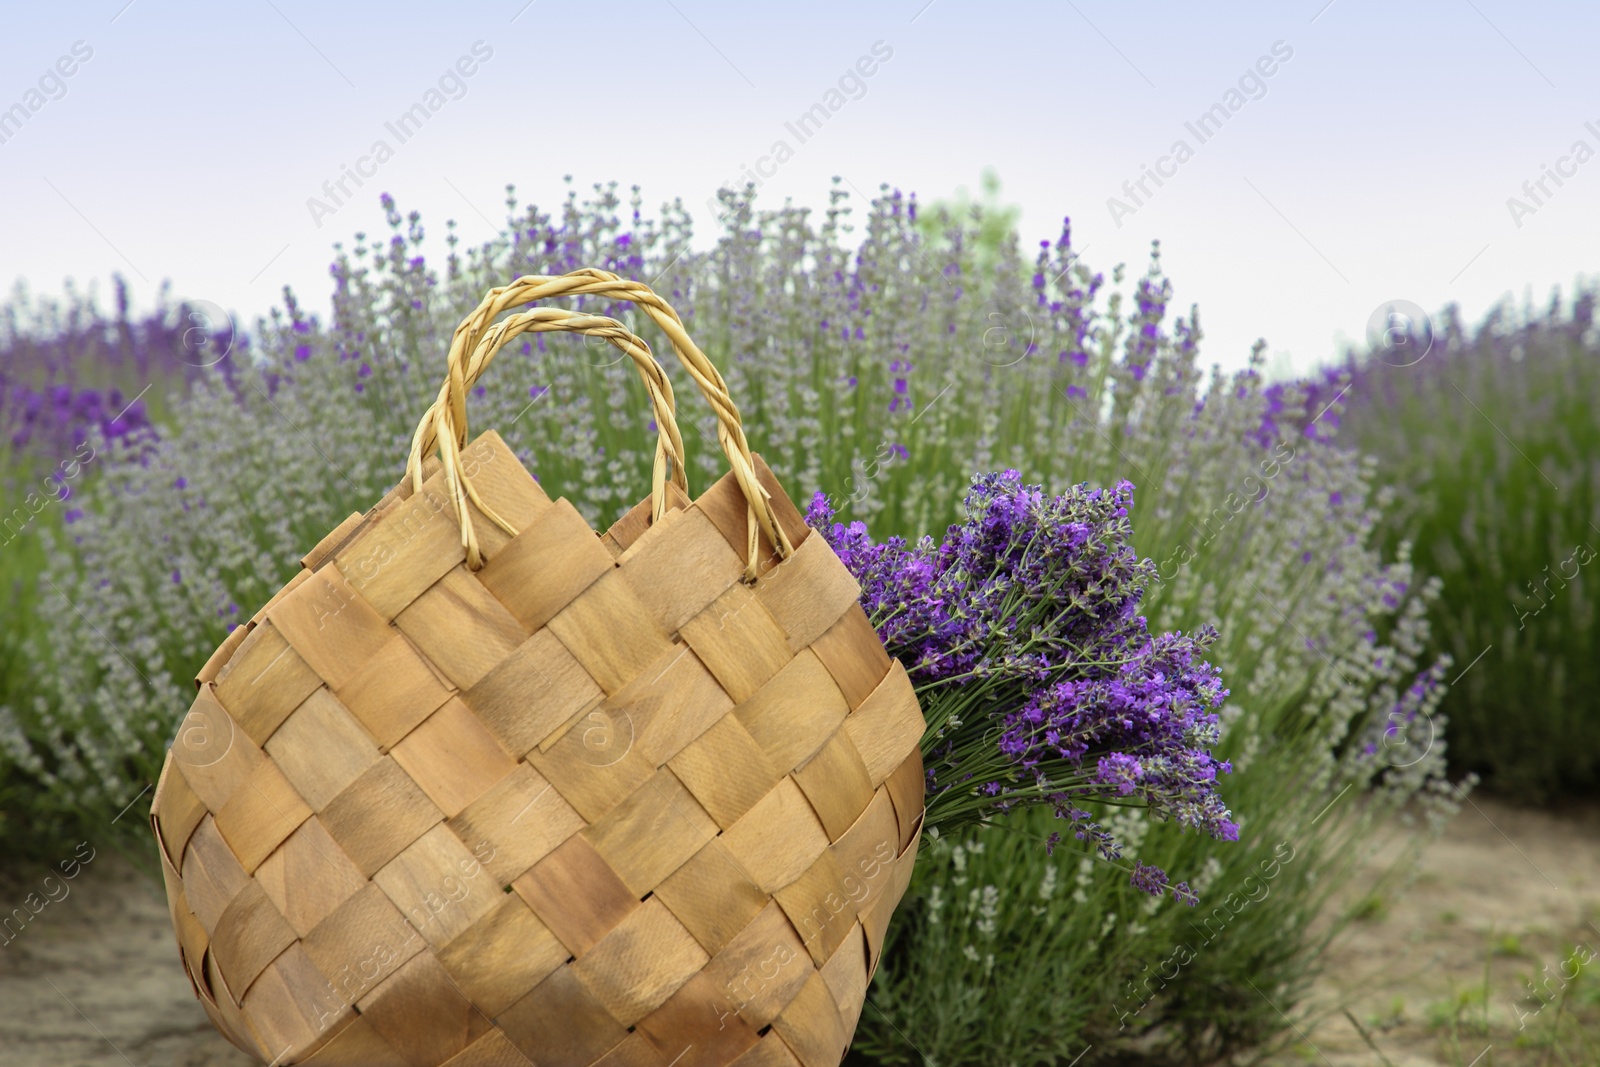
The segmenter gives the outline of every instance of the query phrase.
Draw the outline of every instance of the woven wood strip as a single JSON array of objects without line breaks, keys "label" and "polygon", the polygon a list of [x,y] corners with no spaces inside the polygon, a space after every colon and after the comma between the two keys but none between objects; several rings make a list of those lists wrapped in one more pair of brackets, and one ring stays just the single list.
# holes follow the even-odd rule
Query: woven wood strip
[{"label": "woven wood strip", "polygon": [[[443,463],[424,462],[369,512],[345,521],[304,557],[302,573],[217,650],[167,758],[151,809],[181,961],[208,1016],[228,1039],[264,1063],[348,1065],[830,1065],[839,1063],[860,1012],[890,916],[909,880],[922,820],[921,714],[903,669],[886,656],[857,604],[858,588],[824,541],[810,533],[758,455],[691,499],[671,480],[602,536],[545,494],[493,433],[466,443],[452,386],[433,415]],[[461,335],[460,383],[475,380],[500,329],[485,319]],[[606,320],[569,314],[526,319],[522,329],[581,329],[649,353]],[[562,282],[562,291],[618,297],[616,280],[596,271]],[[715,399],[731,454],[741,452],[736,409]],[[664,305],[645,305],[685,355],[681,325]],[[692,375],[709,395],[721,385],[688,354]],[[673,430],[660,449],[669,465],[681,458]],[[483,536],[464,544],[459,523],[477,521]],[[670,412],[670,392],[658,382],[652,403]],[[551,282],[524,279],[523,295]]]}]

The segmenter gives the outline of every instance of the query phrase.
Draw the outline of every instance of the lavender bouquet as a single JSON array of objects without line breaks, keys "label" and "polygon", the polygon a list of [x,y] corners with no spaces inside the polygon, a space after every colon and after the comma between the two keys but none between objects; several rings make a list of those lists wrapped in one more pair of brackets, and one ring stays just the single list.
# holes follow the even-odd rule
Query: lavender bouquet
[{"label": "lavender bouquet", "polygon": [[[1217,790],[1217,775],[1232,769],[1209,752],[1219,739],[1218,708],[1227,694],[1216,669],[1202,657],[1216,632],[1150,634],[1138,609],[1143,590],[1155,577],[1155,564],[1132,549],[1129,514],[1134,486],[1123,480],[1112,491],[1080,484],[1053,498],[1011,470],[976,476],[965,499],[966,520],[948,527],[944,541],[873,540],[863,522],[837,523],[829,499],[819,492],[808,508],[807,521],[825,537],[862,586],[862,606],[890,652],[904,663],[921,700],[928,726],[922,746],[928,780],[925,824],[933,834],[947,834],[1026,804],[1051,804],[1078,840],[1091,841],[1108,862],[1121,860],[1121,845],[1078,804],[1136,805],[1223,840],[1237,840],[1238,828]],[[1130,870],[1135,887],[1194,905],[1197,898],[1186,882],[1171,884],[1162,869],[1136,862]]]}]

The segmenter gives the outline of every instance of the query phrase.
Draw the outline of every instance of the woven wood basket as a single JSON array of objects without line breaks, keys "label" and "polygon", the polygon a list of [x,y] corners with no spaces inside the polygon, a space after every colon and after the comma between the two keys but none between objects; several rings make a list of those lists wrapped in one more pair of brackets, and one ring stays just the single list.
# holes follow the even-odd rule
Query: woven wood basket
[{"label": "woven wood basket", "polygon": [[[891,915],[910,879],[924,812],[921,710],[903,667],[888,657],[858,603],[858,585],[823,539],[810,533],[767,466],[750,449],[721,375],[687,336],[678,315],[646,286],[593,269],[496,288],[454,334],[445,384],[415,433],[404,481],[364,515],[352,515],[305,556],[297,577],[224,642],[198,675],[198,694],[169,751],[151,809],[181,961],[212,1023],[238,1047],[270,1064],[449,1067],[837,1066],[853,1034]],[[500,346],[523,331],[570,331],[602,337],[634,360],[651,400],[659,432],[650,497],[599,536],[566,499],[551,500],[492,430],[468,444],[465,398]],[[731,471],[694,500],[688,497],[671,385],[645,344],[614,320],[551,307],[500,314],[545,298],[585,294],[634,302],[660,326],[715,411]]]}]

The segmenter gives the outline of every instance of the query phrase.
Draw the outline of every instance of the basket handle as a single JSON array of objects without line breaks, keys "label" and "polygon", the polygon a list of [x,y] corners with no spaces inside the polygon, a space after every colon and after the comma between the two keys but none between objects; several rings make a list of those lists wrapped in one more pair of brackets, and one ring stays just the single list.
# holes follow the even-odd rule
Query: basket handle
[{"label": "basket handle", "polygon": [[423,487],[422,458],[437,446],[451,499],[458,514],[469,569],[477,570],[484,564],[467,504],[468,499],[498,526],[513,536],[517,532],[480,498],[464,474],[461,453],[467,439],[466,396],[502,346],[521,332],[566,331],[603,337],[633,360],[652,402],[658,434],[652,478],[652,523],[665,514],[668,466],[672,482],[687,493],[682,447],[671,384],[646,343],[615,320],[558,308],[533,308],[494,322],[508,308],[558,296],[594,295],[633,302],[665,332],[675,352],[717,415],[719,443],[747,502],[747,581],[756,578],[760,534],[765,533],[783,559],[794,549],[775,515],[766,489],[759,482],[738,411],[717,368],[690,339],[676,311],[646,285],[591,267],[556,276],[525,276],[490,290],[478,307],[455,329],[448,358],[448,371],[437,398],[419,422],[408,456],[407,474],[415,490]]}]

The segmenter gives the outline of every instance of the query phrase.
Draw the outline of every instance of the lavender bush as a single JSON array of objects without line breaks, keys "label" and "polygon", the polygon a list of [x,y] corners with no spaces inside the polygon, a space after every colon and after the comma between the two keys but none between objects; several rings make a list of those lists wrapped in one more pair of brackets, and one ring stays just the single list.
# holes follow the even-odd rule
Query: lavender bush
[{"label": "lavender bush", "polygon": [[[1470,330],[1451,307],[1427,330],[1433,343],[1420,360],[1352,356],[1313,383],[1306,401],[1320,409],[1344,391],[1334,412],[1350,441],[1379,458],[1381,478],[1399,490],[1382,530],[1388,544],[1414,538],[1416,567],[1444,579],[1444,592],[1433,612],[1433,642],[1464,671],[1446,704],[1452,721],[1452,758],[1458,772],[1479,772],[1488,785],[1523,800],[1537,801],[1561,794],[1592,793],[1600,784],[1600,659],[1595,655],[1600,599],[1600,423],[1593,406],[1600,395],[1600,330],[1593,316],[1600,291],[1590,286],[1541,310],[1503,304]],[[1305,407],[1294,405],[1274,417],[1306,422]]]},{"label": "lavender bush", "polygon": [[0,548],[28,540],[35,519],[58,502],[70,499],[76,480],[95,460],[94,440],[140,439],[151,432],[151,410],[143,396],[161,379],[164,387],[181,379],[186,368],[173,354],[181,351],[181,331],[167,325],[171,316],[164,291],[154,314],[141,318],[130,318],[127,289],[120,278],[116,281],[114,314],[105,314],[92,296],[69,290],[66,301],[36,300],[19,285],[0,309],[0,490]]},{"label": "lavender bush", "polygon": [[[61,530],[82,514],[77,491],[99,471],[106,441],[138,446],[153,439],[158,408],[150,404],[150,394],[164,396],[194,369],[193,335],[181,304],[174,304],[163,288],[151,313],[132,315],[125,284],[115,280],[113,309],[103,309],[94,294],[68,289],[65,300],[37,299],[19,285],[0,309],[0,576],[8,608],[0,619],[0,706],[26,697],[50,668],[49,648],[29,645],[44,559],[43,532]],[[16,846],[18,833],[51,836],[21,791],[0,756],[0,834]]]},{"label": "lavender bush", "polygon": [[[1166,320],[1172,289],[1157,265],[1135,285],[1131,315],[1114,293],[1101,311],[1076,305],[1071,291],[1049,292],[1050,280],[1076,276],[1083,292],[1099,285],[1062,241],[1042,249],[1028,285],[1035,293],[1027,324],[1059,316],[1054,338],[1033,337],[1034,350],[1060,354],[1003,368],[1023,376],[1041,413],[1021,412],[1005,431],[1014,443],[985,452],[983,463],[1011,462],[1046,485],[1110,484],[1124,475],[1140,484],[1131,516],[1137,548],[1155,562],[1157,580],[1143,602],[1152,629],[1220,632],[1207,652],[1230,686],[1217,753],[1236,768],[1226,784],[1241,841],[1221,849],[1134,810],[1103,814],[1118,837],[1167,870],[1203,871],[1193,887],[1221,899],[1199,915],[1095,887],[1089,859],[1047,858],[1041,846],[1055,829],[1044,815],[987,830],[964,843],[968,864],[930,862],[922,870],[877,982],[858,1045],[874,1059],[892,1063],[1068,1062],[1091,1043],[1115,1062],[1124,1039],[1136,1034],[1190,1063],[1225,1054],[1282,1028],[1278,1012],[1304,991],[1340,919],[1322,913],[1331,893],[1350,887],[1357,867],[1378,843],[1402,834],[1416,847],[1455,809],[1456,796],[1444,780],[1444,721],[1436,712],[1446,663],[1426,657],[1427,609],[1438,588],[1416,580],[1403,546],[1388,562],[1377,542],[1377,525],[1390,497],[1374,488],[1374,466],[1317,428],[1260,438],[1270,404],[1256,351],[1246,371],[1201,373],[1196,317]],[[1075,988],[1106,990],[1092,1010],[1039,989],[1040,952],[1076,960],[1084,943],[1110,956]],[[1036,925],[1037,894],[1072,882],[1088,906],[1043,932]],[[965,929],[934,913],[934,902],[967,898]],[[966,1004],[967,1031],[939,1021],[952,1003]],[[1031,832],[1033,848],[1018,851],[1011,838]],[[1387,869],[1379,882],[1404,877],[1404,862]],[[1292,385],[1280,400],[1303,403],[1302,387]],[[1408,827],[1412,812],[1428,816],[1420,833]],[[1265,871],[1275,872],[1267,896],[1257,899]],[[960,963],[982,958],[982,973]],[[980,901],[997,893],[986,917]],[[987,866],[975,855],[1004,855]]]},{"label": "lavender bush", "polygon": [[[1046,854],[1057,819],[1024,815],[928,851],[998,856],[995,833],[1026,835],[1029,860],[980,874],[994,901],[970,911],[992,931],[996,964],[973,969],[966,935],[933,935],[940,906],[969,891],[954,883],[956,860],[931,859],[911,886],[857,1043],[885,1062],[1042,1062],[1153,1024],[1200,1047],[1252,1039],[1283,1025],[1249,983],[1288,1009],[1323,941],[1310,922],[1412,798],[1437,799],[1443,742],[1426,749],[1396,723],[1428,719],[1436,696],[1422,653],[1427,592],[1402,554],[1387,559],[1373,545],[1371,469],[1332,443],[1292,436],[1264,448],[1250,438],[1265,410],[1257,366],[1233,376],[1199,369],[1196,318],[1167,319],[1171,288],[1155,266],[1124,295],[1121,269],[1106,278],[1078,262],[1067,230],[1026,256],[1012,240],[980,246],[981,221],[944,217],[887,188],[859,216],[837,188],[826,211],[758,209],[748,194],[726,193],[716,240],[699,240],[679,203],[650,217],[606,187],[547,213],[509,200],[506,232],[485,246],[464,250],[449,231],[442,261],[424,259],[422,222],[390,207],[390,233],[338,250],[331,315],[306,309],[292,294],[252,331],[254,359],[171,398],[173,431],[142,457],[110,443],[103,476],[83,489],[82,516],[57,540],[45,573],[66,595],[42,602],[35,647],[72,649],[35,695],[0,712],[0,746],[35,782],[38,807],[104,820],[151,782],[190,691],[187,679],[235,621],[288,580],[305,548],[400,478],[409,435],[443,368],[450,332],[486,289],[513,276],[596,265],[648,281],[678,306],[690,331],[723,368],[759,448],[798,500],[823,490],[877,539],[936,533],[958,518],[974,471],[1008,468],[1057,494],[1076,484],[1139,486],[1130,510],[1136,553],[1156,566],[1141,606],[1151,632],[1220,633],[1205,652],[1231,690],[1216,723],[1238,841],[1224,846],[1136,811],[1082,806],[1133,854],[1166,871],[1200,872],[1222,905],[1289,840],[1297,857],[1174,983],[1131,1002],[1124,987],[1174,952],[1195,912],[1143,894],[1103,864],[1080,871],[1071,838]],[[550,491],[568,495],[591,522],[604,522],[645,495],[652,446],[644,394],[610,350],[547,334],[504,355],[471,399],[473,425],[498,428]],[[713,423],[675,367],[695,491],[721,472]],[[1092,946],[1100,965],[1068,973],[1023,960],[1070,937]],[[1030,910],[1046,876],[1083,898],[1052,905],[1061,921],[1044,933]],[[616,315],[650,338],[641,316],[591,298],[583,310]]]}]

